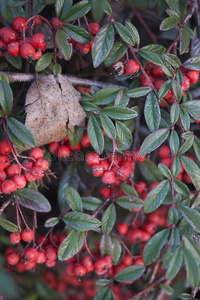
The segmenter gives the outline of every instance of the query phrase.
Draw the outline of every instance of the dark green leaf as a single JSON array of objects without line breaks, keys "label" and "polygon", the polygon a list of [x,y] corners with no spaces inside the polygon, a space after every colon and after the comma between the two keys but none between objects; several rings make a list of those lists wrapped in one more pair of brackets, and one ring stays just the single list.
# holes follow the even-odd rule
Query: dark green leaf
[{"label": "dark green leaf", "polygon": [[72,257],[78,253],[81,249],[84,243],[84,239],[85,233],[81,231],[72,230],[69,234],[64,240],[59,247],[58,253],[58,257],[60,261],[63,261],[68,259]]},{"label": "dark green leaf", "polygon": [[117,140],[117,148],[122,151],[125,150],[131,146],[132,142],[132,135],[130,131],[126,125],[119,121],[116,121]]},{"label": "dark green leaf", "polygon": [[159,54],[160,55],[166,52],[166,48],[162,45],[158,44],[149,44],[141,48],[144,50],[147,50],[156,54]]},{"label": "dark green leaf", "polygon": [[171,87],[172,83],[172,81],[170,80],[168,80],[162,84],[160,88],[158,93],[158,97],[159,99],[163,99],[163,97],[167,94]]},{"label": "dark green leaf", "polygon": [[189,51],[190,39],[190,38],[187,34],[187,33],[184,28],[183,26],[182,29],[181,27],[179,31],[180,35],[179,39],[180,41],[180,46],[179,50],[180,54],[181,54],[185,53]]},{"label": "dark green leaf", "polygon": [[100,108],[96,105],[88,101],[81,101],[81,103],[80,103],[83,109],[86,111],[90,112],[91,111],[95,111],[99,109]]},{"label": "dark green leaf", "polygon": [[172,89],[174,97],[180,102],[181,100],[182,95],[182,91],[180,86],[178,82],[175,80],[173,80],[172,83]]},{"label": "dark green leaf", "polygon": [[168,17],[163,20],[160,25],[160,30],[162,31],[166,31],[170,29],[175,28],[176,26],[179,22],[179,21],[176,16],[170,16],[172,17]]},{"label": "dark green leaf", "polygon": [[64,22],[71,22],[78,19],[82,17],[88,13],[91,7],[91,6],[88,0],[82,0],[84,1],[80,1],[74,5],[63,15],[62,20]]},{"label": "dark green leaf", "polygon": [[108,1],[105,1],[105,5],[104,9],[105,13],[111,16],[112,14],[112,9]]},{"label": "dark green leaf", "polygon": [[135,42],[134,38],[128,28],[122,24],[118,22],[115,22],[114,24],[117,31],[119,35],[124,42],[129,45],[134,46]]},{"label": "dark green leaf", "polygon": [[178,156],[174,156],[174,159],[172,163],[172,173],[174,177],[177,177],[179,175],[181,168],[180,160]]},{"label": "dark green leaf", "polygon": [[60,64],[57,63],[53,65],[52,70],[55,77],[56,77],[60,74],[62,73],[62,68]]},{"label": "dark green leaf", "polygon": [[173,67],[168,63],[169,62],[163,61],[163,66],[162,64],[161,69],[166,76],[173,77],[174,75],[174,71]]},{"label": "dark green leaf", "polygon": [[19,232],[19,230],[18,226],[8,220],[4,219],[0,219],[0,226],[1,226],[6,230],[10,232]]},{"label": "dark green leaf", "polygon": [[147,50],[143,50],[143,47],[142,50],[139,51],[140,56],[156,65],[161,66],[163,65],[163,62],[159,55]]},{"label": "dark green leaf", "polygon": [[13,94],[11,89],[9,85],[6,81],[2,80],[0,80],[0,104],[3,111],[5,115],[9,115],[11,113],[13,101]]},{"label": "dark green leaf", "polygon": [[115,265],[119,264],[121,258],[122,252],[122,247],[121,243],[117,240],[113,238],[111,239],[112,241],[112,249],[111,253],[113,264]]},{"label": "dark green leaf", "polygon": [[75,147],[80,141],[82,137],[84,131],[84,127],[76,126],[75,127],[73,133],[68,127],[67,131],[69,140],[71,146]]},{"label": "dark green leaf", "polygon": [[190,117],[185,108],[181,107],[180,108],[180,117],[181,123],[183,127],[185,130],[186,131],[188,131],[190,128]]},{"label": "dark green leaf", "polygon": [[103,89],[102,89],[95,94],[94,94],[92,103],[96,104],[97,105],[103,105],[108,104],[114,101],[116,96],[120,89],[118,88],[105,88]]},{"label": "dark green leaf", "polygon": [[170,149],[172,153],[173,155],[174,153],[174,155],[178,153],[178,151],[180,144],[179,138],[177,132],[174,130],[172,130],[170,137]]},{"label": "dark green leaf", "polygon": [[100,114],[100,118],[102,126],[102,127],[108,137],[113,140],[116,139],[116,131],[113,123],[109,117],[105,114],[103,112]]},{"label": "dark green leaf", "polygon": [[96,284],[100,286],[102,286],[110,284],[111,281],[108,279],[100,279],[96,281]]},{"label": "dark green leaf", "polygon": [[99,125],[94,115],[91,115],[88,122],[87,131],[88,136],[91,144],[95,151],[99,154],[100,154],[103,152],[104,148],[104,138]]},{"label": "dark green leaf", "polygon": [[186,248],[184,247],[182,248],[184,260],[186,271],[187,279],[189,282],[192,288],[198,287],[200,279],[199,264],[195,259],[193,256],[193,254]]},{"label": "dark green leaf", "polygon": [[123,184],[123,182],[120,186],[121,189],[125,194],[129,196],[138,197],[138,194],[134,188],[127,184]]},{"label": "dark green leaf", "polygon": [[192,146],[194,141],[194,136],[192,135],[193,136],[189,136],[181,147],[179,151],[179,154],[183,154],[189,150]]},{"label": "dark green leaf", "polygon": [[153,262],[159,257],[160,253],[160,252],[166,243],[167,243],[169,234],[169,229],[164,229],[154,235],[147,243],[144,248],[143,253],[143,261],[145,265],[149,265]]},{"label": "dark green leaf", "polygon": [[195,70],[200,71],[200,55],[196,56],[195,56],[191,58],[189,58],[186,62],[185,61],[183,65],[186,69],[187,68],[191,70]]},{"label": "dark green leaf", "polygon": [[73,210],[78,212],[82,212],[83,210],[81,197],[80,196],[76,189],[70,186],[67,186],[65,189],[65,193],[66,201],[71,208]]},{"label": "dark green leaf", "polygon": [[125,107],[117,107],[112,106],[104,108],[103,109],[102,111],[107,114],[110,118],[121,120],[127,120],[135,118],[138,114],[137,113],[134,109]]},{"label": "dark green leaf", "polygon": [[38,72],[40,72],[47,68],[50,64],[52,60],[53,56],[52,53],[46,53],[42,55],[39,59],[39,61],[38,59],[35,66],[35,70]]},{"label": "dark green leaf", "polygon": [[57,17],[59,20],[63,18],[61,17],[67,13],[67,12],[71,7],[73,3],[73,1],[71,0],[66,0],[68,1],[62,0],[56,0],[55,7]]},{"label": "dark green leaf", "polygon": [[99,1],[97,0],[91,0],[91,9],[94,20],[99,23],[101,20],[104,14],[105,4],[106,4],[106,0]]},{"label": "dark green leaf", "polygon": [[143,176],[148,182],[161,181],[163,178],[162,174],[158,168],[156,164],[149,160],[145,160],[144,162],[140,163],[140,169]]},{"label": "dark green leaf", "polygon": [[63,25],[64,30],[72,39],[81,44],[87,44],[91,42],[91,35],[84,29],[74,25],[70,24],[65,24],[67,25]]},{"label": "dark green leaf", "polygon": [[6,53],[6,55],[4,56],[7,61],[14,67],[15,67],[15,68],[20,70],[22,67],[22,59],[20,55],[16,57],[11,56],[10,54]]},{"label": "dark green leaf", "polygon": [[44,226],[48,228],[48,227],[52,227],[58,224],[60,220],[59,219],[58,217],[53,217],[48,219],[45,221],[45,222]]},{"label": "dark green leaf", "polygon": [[182,182],[176,179],[174,179],[174,188],[176,192],[185,197],[188,197],[190,193],[190,191],[186,184],[185,184]]},{"label": "dark green leaf", "polygon": [[99,208],[99,207],[102,203],[103,202],[99,199],[94,197],[88,196],[90,197],[84,197],[80,198],[82,199],[83,206],[86,210],[90,210],[93,211]]},{"label": "dark green leaf", "polygon": [[135,209],[136,209],[140,208],[144,206],[144,201],[135,196],[124,196],[120,197],[115,200],[117,204],[123,208],[130,210]]},{"label": "dark green leaf", "polygon": [[116,220],[116,210],[114,204],[111,204],[106,210],[103,215],[102,219],[101,223],[102,221],[102,232],[105,234],[107,234],[112,230]]},{"label": "dark green leaf", "polygon": [[128,96],[132,98],[136,98],[144,96],[151,92],[151,89],[148,87],[137,87],[139,88],[135,88],[131,90],[129,90],[128,95]]},{"label": "dark green leaf", "polygon": [[106,24],[101,28],[95,37],[92,48],[92,54],[93,64],[96,69],[105,59],[109,54],[112,48],[114,41],[114,30],[111,24]]},{"label": "dark green leaf", "polygon": [[158,167],[159,169],[163,175],[164,176],[167,178],[171,178],[172,176],[171,172],[164,164],[160,163],[159,162]]},{"label": "dark green leaf", "polygon": [[141,276],[144,272],[145,271],[145,267],[140,265],[135,265],[124,268],[115,275],[114,280],[118,281],[119,282],[127,282],[134,281],[141,277]]},{"label": "dark green leaf", "polygon": [[34,138],[30,131],[26,128],[26,126],[17,120],[13,118],[9,117],[6,122],[9,136],[12,141],[15,142],[15,139],[13,138],[17,138],[23,145],[28,145],[31,147],[36,147],[36,143]]},{"label": "dark green leaf", "polygon": [[98,292],[94,298],[92,299],[95,300],[115,300],[115,298],[113,294],[112,290],[107,287],[106,287],[102,289],[98,291]]},{"label": "dark green leaf", "polygon": [[193,184],[197,190],[200,190],[200,170],[196,163],[194,162],[189,158],[185,156],[183,156],[180,158],[182,163],[185,170],[188,174],[191,179]]},{"label": "dark green leaf", "polygon": [[198,232],[200,232],[200,213],[196,210],[192,208],[185,206],[184,207],[183,205],[179,207],[179,209],[188,223],[193,227],[193,229],[197,231]]},{"label": "dark green leaf", "polygon": [[194,101],[189,101],[182,104],[182,107],[194,118],[200,121],[200,105],[199,100],[192,100]]},{"label": "dark green leaf", "polygon": [[121,88],[117,95],[115,99],[114,104],[115,106],[126,107],[128,104],[130,100],[130,99],[127,94],[128,93],[128,89],[124,88],[122,90]]},{"label": "dark green leaf", "polygon": [[118,41],[114,43],[112,48],[109,54],[106,58],[104,62],[106,67],[108,67],[110,66],[119,60],[126,52],[128,48],[127,47],[123,42],[118,42]]},{"label": "dark green leaf", "polygon": [[132,37],[137,45],[141,44],[140,43],[140,38],[139,33],[137,29],[131,22],[128,18],[125,22],[125,24],[127,28],[131,34]]},{"label": "dark green leaf", "polygon": [[176,124],[176,123],[178,120],[180,112],[179,104],[177,103],[173,103],[173,105],[171,107],[170,113],[170,117],[172,124]]},{"label": "dark green leaf", "polygon": [[173,206],[169,208],[168,213],[167,222],[172,224],[174,225],[178,222],[179,218],[179,215],[176,207]]},{"label": "dark green leaf", "polygon": [[154,93],[152,92],[147,96],[144,109],[145,122],[146,121],[148,127],[151,132],[158,130],[160,123],[161,117],[160,110],[157,99]]},{"label": "dark green leaf", "polygon": [[24,189],[19,189],[13,193],[14,196],[16,201],[22,206],[38,212],[50,212],[51,210],[51,206],[49,202],[41,193],[36,190],[31,189],[27,188],[22,188]]},{"label": "dark green leaf", "polygon": [[112,254],[113,245],[112,240],[109,234],[102,234],[100,241],[100,252],[101,256],[110,255]]},{"label": "dark green leaf", "polygon": [[65,60],[70,60],[70,57],[71,59],[73,48],[71,43],[70,45],[67,41],[68,37],[69,37],[63,30],[59,29],[56,33],[56,43],[59,50]]},{"label": "dark green leaf", "polygon": [[181,62],[179,58],[173,54],[167,53],[163,55],[165,60],[171,65],[176,68],[179,68],[181,64]]},{"label": "dark green leaf", "polygon": [[163,202],[165,198],[166,197],[170,186],[168,181],[166,180],[164,180],[154,187],[148,194],[145,200],[144,207],[144,211],[145,213],[149,213],[156,210]]},{"label": "dark green leaf", "polygon": [[149,153],[153,151],[161,145],[167,138],[169,134],[169,130],[166,128],[162,129],[160,129],[152,133],[148,136],[146,138],[143,142],[140,148],[139,155],[143,155]]},{"label": "dark green leaf", "polygon": [[73,212],[69,212],[65,214],[62,218],[66,225],[68,225],[74,229],[80,231],[85,231],[97,229],[100,225],[101,227],[101,222],[97,219],[87,214],[75,211]]},{"label": "dark green leaf", "polygon": [[166,273],[166,277],[167,279],[171,279],[175,277],[179,271],[181,267],[183,259],[182,251],[183,250],[179,247],[178,246],[174,252]]}]

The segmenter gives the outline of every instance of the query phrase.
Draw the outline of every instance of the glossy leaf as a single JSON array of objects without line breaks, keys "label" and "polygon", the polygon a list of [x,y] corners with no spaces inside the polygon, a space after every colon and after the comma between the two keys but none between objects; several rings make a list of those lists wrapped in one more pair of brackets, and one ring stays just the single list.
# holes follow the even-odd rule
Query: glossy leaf
[{"label": "glossy leaf", "polygon": [[81,44],[87,44],[91,42],[91,35],[84,29],[80,27],[70,24],[65,24],[67,25],[63,25],[64,30],[72,39]]},{"label": "glossy leaf", "polygon": [[173,254],[172,259],[170,261],[169,265],[167,269],[166,276],[167,279],[171,279],[175,277],[179,271],[182,265],[183,260],[182,249],[179,247],[177,247]]},{"label": "glossy leaf", "polygon": [[102,222],[102,232],[105,234],[107,234],[112,230],[116,220],[116,210],[114,204],[111,204],[106,210],[103,215],[101,222]]},{"label": "glossy leaf", "polygon": [[106,67],[108,67],[110,66],[119,60],[126,52],[128,48],[127,47],[125,44],[126,43],[116,41],[113,45],[111,50],[110,51],[110,52],[106,58],[104,62]]},{"label": "glossy leaf", "polygon": [[97,219],[87,214],[75,211],[73,212],[69,212],[65,214],[62,218],[66,225],[70,225],[69,226],[76,230],[83,231],[93,230],[98,228],[101,224],[101,222]]},{"label": "glossy leaf", "polygon": [[94,197],[88,196],[90,197],[83,197],[81,198],[82,200],[83,207],[87,210],[93,211],[99,208],[99,207],[102,203],[103,202],[99,199]]},{"label": "glossy leaf", "polygon": [[107,287],[106,287],[102,289],[98,291],[98,292],[94,298],[92,299],[95,300],[115,300],[115,298],[113,294],[112,290]]},{"label": "glossy leaf", "polygon": [[51,227],[52,227],[58,224],[60,220],[59,219],[58,217],[53,217],[51,218],[50,218],[46,220],[44,225],[46,228]]},{"label": "glossy leaf", "polygon": [[117,198],[115,201],[117,204],[123,208],[130,210],[135,209],[136,209],[140,208],[144,206],[144,201],[139,198],[135,196],[124,196]]},{"label": "glossy leaf", "polygon": [[174,178],[174,188],[176,192],[185,197],[189,197],[190,191],[186,184],[185,184],[181,181],[178,180]]},{"label": "glossy leaf", "polygon": [[186,69],[187,68],[191,70],[195,70],[200,71],[200,55],[196,56],[189,58],[186,62],[185,61],[183,65]]},{"label": "glossy leaf", "polygon": [[62,18],[62,21],[65,22],[71,22],[78,19],[82,17],[86,14],[87,14],[91,7],[89,1],[85,0],[81,1],[80,1],[71,7]]},{"label": "glossy leaf", "polygon": [[114,280],[118,281],[119,282],[125,282],[134,281],[141,277],[145,270],[145,267],[140,265],[132,265],[134,266],[129,266],[125,268],[120,271],[114,276]]},{"label": "glossy leaf", "polygon": [[129,89],[128,96],[132,98],[136,98],[144,96],[151,92],[151,89],[148,87],[137,87],[139,88],[135,88],[130,90]]},{"label": "glossy leaf", "polygon": [[81,197],[80,196],[76,189],[70,186],[67,186],[65,189],[65,193],[66,201],[71,209],[78,212],[82,212],[83,210]]},{"label": "glossy leaf", "polygon": [[165,164],[159,163],[158,166],[159,169],[163,175],[164,176],[167,178],[171,178],[172,176],[171,171],[168,169],[169,168],[164,165]]},{"label": "glossy leaf", "polygon": [[52,53],[46,53],[42,55],[37,61],[35,66],[35,70],[38,72],[40,72],[47,68],[50,64],[52,60],[53,56]]},{"label": "glossy leaf", "polygon": [[118,149],[123,151],[125,148],[125,150],[129,148],[131,146],[132,142],[132,135],[130,131],[126,125],[119,121],[116,121],[116,125],[117,139],[117,147]]},{"label": "glossy leaf", "polygon": [[181,205],[179,208],[179,209],[188,223],[198,232],[200,232],[200,213],[196,210],[193,208],[192,208],[185,206]]},{"label": "glossy leaf", "polygon": [[102,111],[107,114],[110,118],[114,119],[123,120],[127,120],[135,118],[138,114],[137,113],[134,109],[132,109],[125,107],[110,106],[110,107],[103,108],[103,110]]},{"label": "glossy leaf", "polygon": [[175,28],[179,21],[176,16],[170,16],[172,17],[168,17],[164,19],[160,25],[160,29],[161,31],[165,31],[169,30],[173,28]]},{"label": "glossy leaf", "polygon": [[75,125],[73,133],[68,127],[67,131],[69,140],[71,146],[75,147],[80,141],[82,137],[84,131],[84,127],[76,126]]},{"label": "glossy leaf", "polygon": [[108,104],[114,101],[116,97],[116,96],[120,89],[118,88],[114,88],[110,87],[112,88],[105,88],[100,90],[96,93],[94,94],[92,103],[96,104],[97,105],[103,105]]},{"label": "glossy leaf", "polygon": [[170,113],[170,117],[172,124],[176,124],[176,123],[178,120],[180,112],[179,104],[177,103],[173,103],[171,107]]},{"label": "glossy leaf", "polygon": [[91,115],[89,118],[87,129],[87,133],[91,144],[95,151],[99,154],[100,154],[103,152],[104,148],[104,138],[99,125],[94,115]]},{"label": "glossy leaf", "polygon": [[8,83],[4,80],[0,80],[0,105],[5,115],[9,115],[11,113],[13,101],[13,94],[11,88]]},{"label": "glossy leaf", "polygon": [[150,131],[152,132],[158,130],[160,123],[161,117],[160,110],[157,99],[154,93],[152,92],[147,96],[145,104],[144,111],[145,120]]},{"label": "glossy leaf", "polygon": [[137,45],[141,44],[140,43],[140,38],[139,33],[137,29],[131,22],[128,18],[125,22],[125,24],[127,28],[131,34],[132,37]]},{"label": "glossy leaf", "polygon": [[100,114],[100,118],[103,130],[104,130],[106,135],[111,139],[113,140],[116,139],[116,131],[113,123],[109,117],[105,114],[103,112]]},{"label": "glossy leaf", "polygon": [[143,47],[142,50],[139,51],[140,56],[156,65],[161,66],[163,65],[163,62],[159,55],[147,50],[143,50]]},{"label": "glossy leaf", "polygon": [[192,254],[187,248],[183,247],[182,252],[183,250],[183,254],[186,271],[187,279],[189,282],[192,288],[194,288],[198,286],[199,284],[200,278],[199,265],[197,261],[194,258]]},{"label": "glossy leaf", "polygon": [[195,162],[194,162],[189,158],[185,156],[181,156],[181,161],[186,172],[187,172],[191,179],[194,186],[195,186],[196,190],[200,190],[200,169]]},{"label": "glossy leaf", "polygon": [[192,100],[194,101],[189,101],[182,104],[182,106],[191,116],[200,121],[200,105],[199,100]]},{"label": "glossy leaf", "polygon": [[139,164],[141,172],[143,176],[148,182],[161,181],[163,178],[162,174],[158,168],[156,164],[151,161],[147,159],[143,162]]},{"label": "glossy leaf", "polygon": [[135,42],[134,38],[128,28],[122,24],[118,22],[115,22],[114,24],[117,31],[119,35],[124,42],[129,45],[134,46]]},{"label": "glossy leaf", "polygon": [[71,58],[73,49],[72,44],[69,44],[67,41],[67,40],[69,36],[62,30],[60,29],[56,31],[56,43],[58,48],[64,59],[68,61]]},{"label": "glossy leaf", "polygon": [[62,16],[66,14],[66,13],[71,7],[73,3],[73,1],[71,0],[66,0],[68,1],[62,0],[56,0],[55,6],[56,14],[59,20],[61,19],[62,21]]},{"label": "glossy leaf", "polygon": [[173,155],[174,153],[174,155],[178,153],[179,148],[180,144],[180,142],[177,132],[174,130],[171,131],[170,140],[170,149],[172,153]]},{"label": "glossy leaf", "polygon": [[19,230],[18,226],[11,222],[11,221],[4,219],[0,219],[0,226],[4,228],[6,230],[10,232],[19,232]]}]

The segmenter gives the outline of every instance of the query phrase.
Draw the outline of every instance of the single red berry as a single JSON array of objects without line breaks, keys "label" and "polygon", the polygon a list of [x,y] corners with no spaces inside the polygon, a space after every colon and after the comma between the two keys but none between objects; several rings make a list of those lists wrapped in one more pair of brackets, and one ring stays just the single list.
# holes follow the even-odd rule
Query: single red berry
[{"label": "single red berry", "polygon": [[60,158],[65,157],[66,158],[70,156],[70,150],[68,146],[62,145],[64,146],[59,146],[58,150],[57,151],[57,156]]},{"label": "single red berry", "polygon": [[83,256],[82,263],[86,269],[87,272],[90,272],[94,270],[94,259],[89,255],[88,255],[84,257]]},{"label": "single red berry", "polygon": [[152,189],[159,184],[159,181],[155,181],[153,182],[149,185],[150,191]]},{"label": "single red berry", "polygon": [[121,262],[122,263],[127,266],[128,266],[132,265],[133,261],[133,259],[131,255],[127,254],[125,254],[122,259]]},{"label": "single red berry", "polygon": [[24,176],[22,175],[15,175],[12,179],[16,184],[18,189],[21,189],[25,187],[26,185],[26,180]]},{"label": "single red berry", "polygon": [[20,54],[22,58],[27,59],[31,59],[32,57],[33,55],[34,57],[35,52],[35,48],[29,43],[24,43],[20,48]]},{"label": "single red berry", "polygon": [[101,162],[98,164],[93,164],[92,167],[92,172],[93,176],[98,177],[103,175],[104,171],[103,167],[101,163]]},{"label": "single red berry", "polygon": [[17,33],[13,30],[9,28],[5,27],[1,29],[0,32],[1,39],[7,44],[8,44],[17,40],[18,38],[18,37]]},{"label": "single red berry", "polygon": [[134,261],[134,265],[140,265],[144,266],[144,264],[142,258],[138,258]]},{"label": "single red berry", "polygon": [[157,224],[156,224],[152,222],[146,222],[144,226],[144,230],[151,235],[155,233],[157,230]]},{"label": "single red berry", "polygon": [[90,145],[90,141],[88,137],[87,133],[84,133],[81,140],[81,146],[86,148],[87,147]]},{"label": "single red berry", "polygon": [[102,182],[106,184],[113,184],[115,182],[116,178],[115,173],[112,171],[105,171],[102,176]]},{"label": "single red berry", "polygon": [[131,242],[134,242],[132,243],[136,242],[140,242],[142,238],[143,232],[142,230],[138,229],[134,229],[131,233]]},{"label": "single red berry", "polygon": [[24,253],[24,257],[29,260],[32,261],[36,261],[38,257],[38,251],[35,249],[31,247],[29,248],[27,248]]},{"label": "single red berry", "polygon": [[9,177],[13,177],[15,175],[19,175],[20,171],[20,168],[18,164],[14,163],[10,165],[6,170],[6,172]]},{"label": "single red berry", "polygon": [[0,160],[1,170],[2,168],[5,169],[9,166],[9,161],[10,161],[8,157],[5,155],[0,155]]},{"label": "single red berry", "polygon": [[100,25],[98,23],[94,22],[93,23],[89,23],[88,26],[88,32],[91,33],[92,36],[95,36],[100,29]]},{"label": "single red berry", "polygon": [[131,169],[124,166],[121,166],[121,167],[117,169],[117,177],[122,180],[124,180],[128,177],[129,177],[131,173]]},{"label": "single red berry", "polygon": [[81,264],[76,264],[74,267],[74,275],[81,277],[83,277],[86,273],[86,268]]},{"label": "single red berry", "polygon": [[59,147],[59,143],[57,142],[53,142],[49,144],[48,147],[49,151],[53,154],[56,154]]},{"label": "single red berry", "polygon": [[24,160],[22,163],[22,166],[27,169],[32,169],[33,165],[33,161],[31,160],[26,160],[28,159]]},{"label": "single red berry", "polygon": [[52,18],[51,21],[51,23],[54,29],[57,27],[58,29],[60,24],[60,23],[59,19],[55,17],[56,18]]},{"label": "single red berry", "polygon": [[31,59],[34,60],[38,60],[42,55],[42,51],[40,49],[36,49],[34,54],[32,55]]},{"label": "single red berry", "polygon": [[46,258],[50,260],[55,260],[57,256],[57,252],[56,249],[50,246],[50,248],[49,246],[46,250]]},{"label": "single red berry", "polygon": [[1,57],[5,55],[7,50],[7,46],[6,43],[0,40],[0,57]]},{"label": "single red berry", "polygon": [[100,195],[105,201],[108,197],[109,199],[110,193],[110,189],[106,186],[103,187],[98,190],[98,195]]},{"label": "single red berry", "polygon": [[23,231],[21,233],[21,239],[26,242],[31,242],[33,240],[34,236],[34,232],[30,229],[26,228],[27,229],[23,229]]},{"label": "single red berry", "polygon": [[162,145],[158,150],[157,155],[161,158],[165,158],[169,156],[170,152],[169,147],[165,145]]},{"label": "single red berry", "polygon": [[38,264],[43,264],[46,260],[46,256],[44,252],[42,251],[38,251],[38,256],[36,262]]},{"label": "single red berry", "polygon": [[199,77],[199,75],[198,71],[194,70],[190,70],[187,72],[187,76],[189,79],[191,84],[193,84],[197,82]]},{"label": "single red berry", "polygon": [[10,55],[14,57],[18,56],[20,52],[20,49],[19,42],[15,41],[16,42],[12,42],[7,45],[7,50]]},{"label": "single red berry", "polygon": [[169,169],[171,166],[171,158],[169,157],[165,157],[167,158],[163,158],[160,160],[160,164],[161,163],[168,167]]},{"label": "single red berry", "polygon": [[0,152],[2,155],[9,154],[11,153],[11,149],[10,145],[7,140],[3,140],[1,141],[0,142]]},{"label": "single red berry", "polygon": [[133,151],[126,151],[123,155],[123,161],[134,162],[135,160],[135,156]]},{"label": "single red berry", "polygon": [[147,187],[145,183],[146,182],[140,181],[139,181],[135,184],[135,188],[138,194],[139,194],[143,193],[146,189]]},{"label": "single red berry", "polygon": [[78,152],[80,150],[81,146],[80,141],[76,146],[72,146],[71,144],[68,145],[71,151],[72,150],[76,152]]},{"label": "single red berry", "polygon": [[127,168],[131,171],[129,172],[132,172],[134,168],[132,162],[128,161],[123,161],[122,166]]},{"label": "single red berry", "polygon": [[1,188],[3,193],[5,194],[9,194],[13,192],[17,189],[17,185],[16,184],[13,180],[8,179],[6,180],[3,182],[2,181]]},{"label": "single red berry", "polygon": [[96,153],[88,153],[86,156],[86,161],[87,165],[91,167],[93,164],[98,164],[100,160],[100,158],[98,154]]},{"label": "single red berry", "polygon": [[42,33],[37,33],[33,35],[32,35],[31,39],[31,43],[33,47],[42,51],[42,52],[46,50],[47,43],[46,43],[44,34]]},{"label": "single red berry", "polygon": [[101,274],[105,274],[107,271],[107,262],[104,258],[100,258],[96,260],[94,266],[95,271],[102,272],[104,272]]},{"label": "single red berry", "polygon": [[38,17],[34,19],[35,25],[36,26],[38,26],[42,24],[42,21],[40,17]]},{"label": "single red berry", "polygon": [[74,262],[70,262],[72,263],[68,263],[66,267],[66,270],[67,274],[71,275],[69,276],[74,276]]},{"label": "single red berry", "polygon": [[137,62],[133,60],[131,60],[127,61],[124,65],[124,75],[129,75],[139,71],[140,67],[140,66]]},{"label": "single red berry", "polygon": [[36,148],[32,149],[29,153],[29,157],[30,157],[36,160],[43,157],[43,153],[42,149],[38,148]]},{"label": "single red berry", "polygon": [[152,68],[151,73],[153,77],[158,78],[162,77],[164,75],[163,72],[159,66],[156,66]]},{"label": "single red berry", "polygon": [[187,76],[183,76],[183,80],[184,82],[183,83],[185,90],[188,90],[190,86],[190,81],[188,77]]},{"label": "single red berry", "polygon": [[128,231],[128,227],[126,223],[120,223],[116,225],[116,228],[119,234],[122,236],[126,235],[126,234]]},{"label": "single red berry", "polygon": [[32,169],[28,169],[30,170],[24,172],[24,176],[27,181],[32,182],[36,180],[36,177],[32,175]]},{"label": "single red berry", "polygon": [[18,254],[14,252],[11,253],[7,255],[6,254],[6,259],[9,264],[12,265],[16,265],[19,261],[20,258]]},{"label": "single red berry", "polygon": [[81,53],[85,55],[88,54],[89,50],[90,52],[90,44],[84,44],[76,43],[75,47],[77,47],[75,48],[81,52]]},{"label": "single red berry", "polygon": [[139,155],[139,149],[136,149],[134,152],[135,156],[135,160],[138,162],[142,162],[146,159],[146,155],[141,155],[143,156]]},{"label": "single red berry", "polygon": [[151,234],[150,234],[147,232],[142,230],[142,234],[141,239],[142,242],[146,242],[151,238]]},{"label": "single red berry", "polygon": [[35,176],[35,179],[42,179],[44,176],[44,174],[42,166],[38,165],[39,166],[34,166],[31,170],[31,174],[34,178]]},{"label": "single red berry", "polygon": [[47,171],[49,167],[49,165],[48,161],[42,158],[38,158],[40,159],[37,159],[35,165],[33,166],[41,166],[43,170],[43,171]]},{"label": "single red berry", "polygon": [[24,269],[28,271],[28,270],[32,270],[36,268],[36,261],[34,261],[28,260],[24,262]]},{"label": "single red berry", "polygon": [[[14,30],[18,32],[22,32],[23,29],[26,22],[26,19],[20,16],[19,16],[17,17],[16,17],[13,19],[12,26]],[[26,24],[25,29],[26,31],[28,27],[28,24]]]},{"label": "single red berry", "polygon": [[20,233],[18,232],[14,232],[10,233],[9,237],[9,241],[13,244],[18,244],[20,242],[21,238]]},{"label": "single red berry", "polygon": [[49,260],[47,259],[45,263],[46,267],[51,268],[55,266],[56,264],[56,260]]},{"label": "single red berry", "polygon": [[104,170],[108,170],[110,165],[108,161],[109,160],[104,160],[106,159],[103,160],[100,162],[103,169]]},{"label": "single red berry", "polygon": [[[6,180],[7,176],[6,172],[2,170],[1,172],[0,170],[0,182],[2,182]],[[1,164],[0,162],[0,167],[3,166],[2,162]]]}]

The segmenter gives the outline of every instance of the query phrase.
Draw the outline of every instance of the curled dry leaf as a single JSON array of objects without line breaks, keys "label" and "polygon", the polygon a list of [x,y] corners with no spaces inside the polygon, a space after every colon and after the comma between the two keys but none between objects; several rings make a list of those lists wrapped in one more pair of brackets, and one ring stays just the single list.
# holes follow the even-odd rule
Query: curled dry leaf
[{"label": "curled dry leaf", "polygon": [[61,141],[67,134],[66,126],[68,122],[68,128],[73,131],[74,126],[83,126],[85,121],[85,113],[79,103],[81,98],[80,93],[76,90],[65,76],[59,75],[57,78],[52,75],[42,77],[40,80],[33,82],[27,92],[25,105],[26,107],[26,118],[25,125],[32,133],[36,141],[37,146],[41,146],[54,141]]}]

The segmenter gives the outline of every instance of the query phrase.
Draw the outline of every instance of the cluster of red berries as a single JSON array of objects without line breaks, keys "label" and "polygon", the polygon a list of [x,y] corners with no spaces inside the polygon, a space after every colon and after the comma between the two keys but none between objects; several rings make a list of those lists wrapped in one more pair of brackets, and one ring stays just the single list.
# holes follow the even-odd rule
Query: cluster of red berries
[{"label": "cluster of red berries", "polygon": [[[28,26],[27,20],[24,18],[19,16],[15,18],[14,17],[12,24],[13,29],[7,28],[9,27],[4,27],[0,29],[0,57],[4,56],[7,51],[11,56],[15,57],[19,55],[21,55],[22,58],[27,59],[38,60],[42,55],[42,54],[46,49],[47,45],[46,43],[44,34],[40,33],[33,34],[30,38],[24,37],[22,35],[23,28],[25,27],[25,30],[27,30]],[[21,34],[19,37],[18,33]]]},{"label": "cluster of red berries", "polygon": [[[147,72],[149,80],[154,86],[157,91],[159,91],[161,87],[165,82],[165,80],[160,80],[154,81],[155,78],[160,78],[164,76],[163,72],[159,66],[156,66],[152,63],[148,61],[145,68],[146,73]],[[198,71],[194,70],[189,70],[184,67],[181,67],[180,70],[182,72],[183,76],[183,83],[180,83],[181,91],[182,91],[182,95],[183,97],[188,89],[189,89],[190,85],[195,83],[198,81],[199,75]],[[172,88],[170,88],[166,95],[162,98],[169,104],[172,104],[174,95],[173,94]],[[144,75],[145,74],[141,74],[139,78],[141,87],[145,87],[149,85],[149,83],[147,79]],[[161,102],[158,104],[162,107],[165,107],[165,102]]]},{"label": "cluster of red berries", "polygon": [[139,71],[140,69],[140,65],[134,60],[128,60],[124,63],[121,61],[119,61],[110,66],[111,69],[118,75],[130,75],[135,73]]},{"label": "cluster of red berries", "polygon": [[15,191],[17,189],[21,189],[25,187],[27,181],[34,181],[38,179],[42,179],[44,176],[44,172],[48,170],[50,164],[43,157],[43,152],[40,148],[36,148],[32,149],[29,153],[29,157],[22,162],[22,165],[20,165],[12,161],[14,160],[9,158],[9,154],[11,154],[11,149],[10,145],[7,140],[2,140],[0,143],[0,193],[8,194]]},{"label": "cluster of red berries", "polygon": [[132,152],[130,151],[125,152],[122,157],[114,154],[106,158],[100,158],[100,156],[96,153],[88,153],[86,156],[86,162],[88,166],[92,168],[92,173],[95,177],[99,177],[102,176],[102,182],[106,184],[113,184],[117,181],[119,182],[122,180],[126,180],[130,175],[133,170],[133,162],[141,162],[145,160],[146,156],[147,155],[139,156],[139,149],[136,150]]}]

